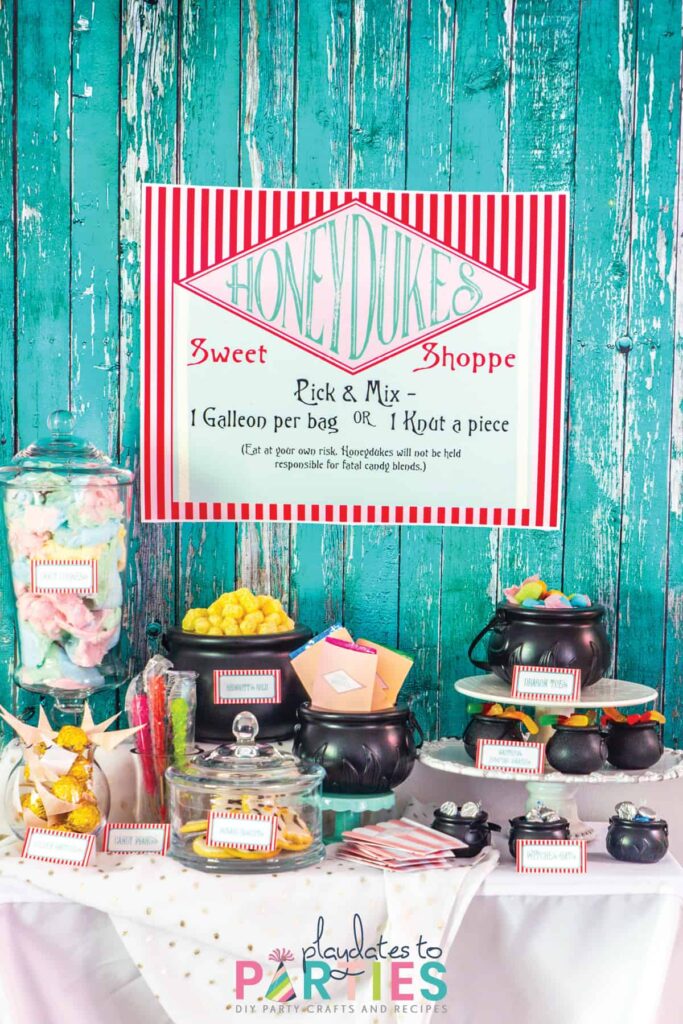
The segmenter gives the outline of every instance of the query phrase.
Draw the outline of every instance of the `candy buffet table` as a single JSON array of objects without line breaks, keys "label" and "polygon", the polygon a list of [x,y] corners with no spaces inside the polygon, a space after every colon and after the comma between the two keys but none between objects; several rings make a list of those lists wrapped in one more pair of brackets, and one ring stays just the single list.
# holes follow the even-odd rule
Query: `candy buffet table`
[{"label": "candy buffet table", "polygon": [[[319,867],[289,875],[248,878],[199,876],[170,861],[151,863],[149,857],[97,858],[94,868],[83,870],[23,862],[7,850],[0,854],[0,1020],[64,1024],[67,1005],[70,1024],[165,1023],[199,1018],[199,1008],[229,1022],[246,1016],[235,1000],[232,972],[235,954],[266,958],[266,949],[312,939],[318,912],[326,916],[326,937],[336,944],[349,939],[348,916],[359,911],[371,937],[377,924],[398,941],[410,941],[418,928],[443,926],[438,907],[446,905],[456,871],[403,876],[391,883],[374,869],[345,864],[332,856]],[[683,1000],[683,870],[671,854],[655,867],[634,868],[616,862],[600,851],[601,836],[591,853],[587,876],[518,876],[501,843],[500,865],[487,876],[466,912],[447,959],[448,998],[435,1005],[431,1020],[478,1024],[510,1019],[536,1024],[553,1019],[566,1024],[645,1024],[678,1018],[673,1008]],[[396,1015],[354,1012],[358,1020],[427,1019],[415,1003],[405,1002]],[[312,1015],[289,1003],[282,1009],[288,1020],[310,1020]],[[260,999],[249,1017],[272,1015],[279,1006]]]}]

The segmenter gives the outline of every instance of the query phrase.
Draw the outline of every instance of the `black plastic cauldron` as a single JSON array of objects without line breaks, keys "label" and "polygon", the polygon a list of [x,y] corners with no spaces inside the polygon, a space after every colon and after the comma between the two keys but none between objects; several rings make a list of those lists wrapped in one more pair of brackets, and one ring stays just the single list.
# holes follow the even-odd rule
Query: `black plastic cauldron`
[{"label": "black plastic cauldron", "polygon": [[638,821],[622,819],[616,816],[611,816],[607,833],[606,846],[608,853],[616,859],[632,863],[649,864],[655,863],[663,858],[669,848],[668,825],[665,820]]},{"label": "black plastic cauldron", "polygon": [[410,775],[424,737],[418,722],[408,707],[398,706],[390,709],[364,713],[344,713],[312,709],[309,703],[303,703],[299,709],[293,749],[295,755],[319,764],[327,770],[322,789],[327,793],[362,794],[384,793],[393,790]]},{"label": "black plastic cauldron", "polygon": [[[604,676],[609,666],[611,650],[604,624],[605,609],[600,604],[585,608],[550,609],[543,607],[525,607],[508,603],[499,605],[494,616],[472,641],[468,653],[471,661],[476,667],[495,674],[506,683],[511,684],[514,665],[580,669],[582,687],[590,686]],[[476,659],[473,651],[489,631],[486,662]]]},{"label": "black plastic cauldron", "polygon": [[663,745],[657,724],[652,722],[636,723],[630,726],[626,723],[610,722],[606,731],[607,759],[612,766],[626,770],[640,770],[649,768],[659,760],[663,752]]},{"label": "black plastic cauldron", "polygon": [[546,746],[546,757],[551,766],[563,774],[588,774],[603,767],[607,758],[607,747],[605,739],[598,726],[577,727],[558,725]]},{"label": "black plastic cauldron", "polygon": [[[291,663],[290,653],[307,643],[313,637],[308,627],[298,626],[294,630],[276,634],[230,637],[192,634],[179,629],[170,629],[164,638],[164,644],[175,669],[198,672],[197,687],[196,740],[204,742],[232,738],[232,723],[237,713],[248,710],[257,717],[259,725],[259,739],[273,741],[288,739],[293,736],[298,705],[306,698],[306,693]],[[277,669],[281,674],[280,700],[276,703],[214,703],[214,672],[222,670],[258,670]]]},{"label": "black plastic cauldron", "polygon": [[487,846],[491,845],[491,833],[501,831],[501,826],[488,821],[488,815],[485,811],[481,811],[473,818],[465,818],[458,814],[454,815],[446,815],[440,809],[436,809],[431,827],[435,830],[466,843],[466,849],[460,848],[454,850],[455,856],[459,858],[470,858],[476,856]]},{"label": "black plastic cauldron", "polygon": [[524,740],[524,734],[522,730],[522,724],[518,719],[483,715],[478,714],[473,716],[467,726],[463,735],[463,742],[466,752],[473,761],[476,759],[476,747],[478,739],[504,740],[520,742]]},{"label": "black plastic cauldron", "polygon": [[570,838],[570,828],[568,820],[563,818],[553,822],[542,821],[538,822],[528,821],[524,815],[510,819],[510,830],[508,840],[508,848],[512,858],[516,859],[516,840],[562,840]]}]

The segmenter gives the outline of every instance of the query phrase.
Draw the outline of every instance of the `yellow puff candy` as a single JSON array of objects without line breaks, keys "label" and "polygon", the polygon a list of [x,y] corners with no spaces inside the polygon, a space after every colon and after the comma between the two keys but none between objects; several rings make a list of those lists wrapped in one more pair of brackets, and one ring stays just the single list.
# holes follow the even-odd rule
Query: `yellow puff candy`
[{"label": "yellow puff candy", "polygon": [[269,596],[265,600],[261,607],[261,609],[267,617],[274,614],[278,615],[284,612],[280,601],[274,598]]},{"label": "yellow puff candy", "polygon": [[192,632],[194,628],[194,623],[196,619],[196,613],[193,611],[188,611],[184,617],[182,621],[182,630]]},{"label": "yellow puff candy", "polygon": [[293,629],[295,624],[293,619],[286,615],[281,621],[281,631],[289,631]]},{"label": "yellow puff candy", "polygon": [[222,630],[221,625],[212,625],[208,630],[206,635],[220,636],[224,635],[223,628]]},{"label": "yellow puff candy", "polygon": [[241,605],[235,601],[229,601],[223,607],[223,616],[233,618],[231,619],[239,620],[244,617],[245,612]]},{"label": "yellow puff candy", "polygon": [[245,611],[249,613],[254,612],[258,610],[258,605],[255,596],[250,592],[246,592],[248,593],[240,596],[240,602]]},{"label": "yellow puff candy", "polygon": [[253,635],[257,632],[258,624],[253,622],[248,621],[250,616],[246,616],[239,625],[240,633],[243,635]]},{"label": "yellow puff candy", "polygon": [[198,618],[194,624],[194,631],[200,634],[207,634],[210,627],[210,623],[208,618]]},{"label": "yellow puff candy", "polygon": [[219,613],[212,613],[208,615],[208,620],[211,626],[215,626],[220,625],[222,617]]}]

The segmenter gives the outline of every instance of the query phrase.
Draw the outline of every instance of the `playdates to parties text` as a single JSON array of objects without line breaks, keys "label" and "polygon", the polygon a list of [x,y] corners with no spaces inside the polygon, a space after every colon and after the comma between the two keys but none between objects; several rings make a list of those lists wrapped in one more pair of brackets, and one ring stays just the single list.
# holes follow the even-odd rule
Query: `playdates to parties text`
[{"label": "playdates to parties text", "polygon": [[[420,935],[414,944],[390,944],[381,933],[375,942],[366,942],[362,917],[356,913],[352,920],[352,945],[339,947],[325,937],[325,920],[321,915],[317,921],[315,937],[310,945],[301,950],[302,984],[297,987],[297,997],[305,1000],[326,1000],[343,998],[352,1002],[361,998],[356,988],[360,979],[370,978],[370,993],[364,988],[364,997],[376,1002],[382,1000],[410,1003],[422,1000],[432,1004],[442,1001],[447,994],[446,969],[441,960],[443,950]],[[264,984],[264,970],[260,962],[240,959],[236,963],[236,1001],[252,1001]],[[344,995],[340,995],[339,982],[344,983]],[[334,994],[329,990],[334,982]]]}]

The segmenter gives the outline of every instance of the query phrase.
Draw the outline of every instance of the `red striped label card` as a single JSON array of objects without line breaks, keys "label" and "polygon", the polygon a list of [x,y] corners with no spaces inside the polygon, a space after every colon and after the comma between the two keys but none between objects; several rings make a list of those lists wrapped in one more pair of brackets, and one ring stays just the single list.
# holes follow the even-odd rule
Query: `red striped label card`
[{"label": "red striped label card", "polygon": [[568,193],[460,193],[330,189],[306,190],[155,185],[144,187],[142,263],[141,512],[143,521],[252,521],[454,525],[557,529],[562,498],[569,206]]},{"label": "red striped label card", "polygon": [[518,839],[515,844],[516,870],[521,873],[536,874],[584,874],[587,870],[587,841],[583,839],[555,840]]},{"label": "red striped label card", "polygon": [[276,849],[277,829],[277,819],[275,815],[248,814],[240,812],[210,811],[208,817],[207,842],[208,846],[228,846],[240,850],[255,849],[265,851],[270,851]]},{"label": "red striped label card", "polygon": [[542,699],[548,703],[557,702],[566,704],[579,698],[581,690],[581,669],[515,665],[513,669],[510,696],[512,700],[535,699]]},{"label": "red striped label card", "polygon": [[28,827],[22,848],[21,857],[53,864],[59,864],[79,866],[87,866],[94,850],[95,842],[95,836],[69,832],[60,832],[50,829]]},{"label": "red striped label card", "polygon": [[50,560],[30,559],[30,591],[34,594],[76,594],[80,596],[93,596],[97,594],[98,586],[98,564],[97,559],[80,560],[76,559]]},{"label": "red striped label card", "polygon": [[170,844],[170,824],[164,823],[109,823],[105,826],[103,838],[103,848],[104,852],[115,854],[142,853],[166,854]]},{"label": "red striped label card", "polygon": [[213,672],[214,704],[279,704],[281,700],[281,669],[220,669]]},{"label": "red striped label card", "polygon": [[504,772],[534,775],[543,773],[545,750],[545,745],[541,743],[485,739],[477,740],[475,764],[477,768],[494,770]]}]

